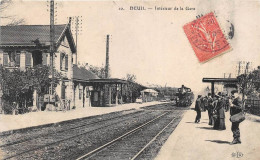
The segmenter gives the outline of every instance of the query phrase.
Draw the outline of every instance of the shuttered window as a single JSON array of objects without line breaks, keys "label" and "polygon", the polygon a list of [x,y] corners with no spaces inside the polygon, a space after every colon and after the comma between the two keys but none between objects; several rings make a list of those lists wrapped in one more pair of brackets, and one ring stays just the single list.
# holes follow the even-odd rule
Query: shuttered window
[{"label": "shuttered window", "polygon": [[15,61],[15,66],[20,67],[20,52],[16,52]]},{"label": "shuttered window", "polygon": [[61,99],[65,99],[65,93],[66,89],[65,85],[62,85],[61,88]]},{"label": "shuttered window", "polygon": [[66,55],[65,58],[65,70],[68,70],[68,55]]},{"label": "shuttered window", "polygon": [[60,70],[62,70],[63,57],[63,53],[61,53],[60,56]]},{"label": "shuttered window", "polygon": [[31,53],[27,52],[26,51],[26,55],[25,59],[26,63],[26,67],[31,67]]},{"label": "shuttered window", "polygon": [[9,59],[8,61],[9,57],[8,53],[4,53],[3,58],[3,65],[7,67],[8,65],[8,63]]},{"label": "shuttered window", "polygon": [[47,53],[42,53],[42,63],[43,65],[47,65]]}]

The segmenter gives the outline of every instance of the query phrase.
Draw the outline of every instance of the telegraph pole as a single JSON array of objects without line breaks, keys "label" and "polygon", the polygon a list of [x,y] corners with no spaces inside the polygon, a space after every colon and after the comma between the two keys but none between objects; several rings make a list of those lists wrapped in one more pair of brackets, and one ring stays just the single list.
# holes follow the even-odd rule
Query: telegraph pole
[{"label": "telegraph pole", "polygon": [[[78,40],[78,34],[79,20],[77,15],[76,20],[76,27],[75,25],[76,29],[76,51],[77,53]],[[77,63],[77,58],[76,61]],[[76,55],[76,57],[77,57],[77,56]]]},{"label": "telegraph pole", "polygon": [[106,59],[105,74],[105,78],[109,78],[109,39],[110,35],[107,35],[106,42]]},{"label": "telegraph pole", "polygon": [[[82,32],[82,16],[72,16],[74,17],[69,17],[67,18],[71,19],[71,30],[73,35],[75,35],[75,40],[76,54],[78,53],[78,38],[80,34],[81,36]],[[75,58],[75,62],[77,62],[77,56],[73,57]]]},{"label": "telegraph pole", "polygon": [[3,90],[3,83],[2,80],[3,82],[2,77],[2,69],[0,65],[0,111],[3,112],[2,106],[2,102]]},{"label": "telegraph pole", "polygon": [[50,94],[54,95],[54,66],[53,59],[55,48],[55,37],[54,20],[54,0],[50,0],[50,59],[51,75],[52,80],[51,83],[51,89]]}]

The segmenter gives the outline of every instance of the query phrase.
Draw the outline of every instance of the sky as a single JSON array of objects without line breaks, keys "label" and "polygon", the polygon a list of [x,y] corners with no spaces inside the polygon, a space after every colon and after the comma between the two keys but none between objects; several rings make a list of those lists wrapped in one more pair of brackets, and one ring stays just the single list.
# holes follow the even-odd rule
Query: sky
[{"label": "sky", "polygon": [[[248,61],[253,62],[253,68],[260,64],[260,5],[260,1],[208,1],[206,2],[197,0],[193,1],[188,0],[184,1],[142,1],[138,2],[134,0],[130,1],[57,1],[57,24],[63,24],[68,22],[67,16],[82,16],[82,30],[78,38],[78,62],[100,66],[105,64],[106,34],[111,35],[110,50],[110,67],[112,77],[117,78],[125,77],[127,73],[136,74],[138,83],[145,84],[156,84],[164,86],[180,87],[183,84],[189,87],[195,92],[199,92],[211,84],[202,84],[202,77],[223,77],[223,73],[235,73],[235,67],[238,61]],[[200,64],[182,28],[185,24],[195,20],[197,15],[208,13],[214,11],[223,30],[227,33],[230,25],[227,21],[231,22],[235,28],[235,34],[233,39],[229,40],[232,50],[205,63]],[[7,13],[25,19],[26,24],[49,24],[49,15],[47,1],[24,1],[16,0],[9,8]],[[165,11],[146,10],[144,11],[130,10],[130,6],[144,6],[145,8],[164,7],[184,7],[183,11]],[[185,10],[186,7],[195,8],[195,10]],[[119,10],[119,8],[124,8],[124,10]],[[1,21],[2,25],[6,22]]]}]

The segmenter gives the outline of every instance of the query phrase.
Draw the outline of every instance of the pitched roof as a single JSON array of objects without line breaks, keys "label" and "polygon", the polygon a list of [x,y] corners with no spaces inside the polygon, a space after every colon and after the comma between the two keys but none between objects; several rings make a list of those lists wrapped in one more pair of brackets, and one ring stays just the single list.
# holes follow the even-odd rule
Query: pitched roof
[{"label": "pitched roof", "polygon": [[83,81],[87,81],[91,79],[99,79],[99,77],[97,75],[90,71],[82,67],[77,67],[79,66],[75,65],[73,67],[73,78],[74,80]]},{"label": "pitched roof", "polygon": [[[38,39],[41,44],[49,45],[50,39],[50,25],[20,25],[16,26],[0,26],[0,45],[33,45],[36,43],[32,42]],[[55,42],[57,42],[62,34],[65,30],[67,25],[65,24],[61,24],[63,25],[55,25],[54,29],[55,31]]]}]

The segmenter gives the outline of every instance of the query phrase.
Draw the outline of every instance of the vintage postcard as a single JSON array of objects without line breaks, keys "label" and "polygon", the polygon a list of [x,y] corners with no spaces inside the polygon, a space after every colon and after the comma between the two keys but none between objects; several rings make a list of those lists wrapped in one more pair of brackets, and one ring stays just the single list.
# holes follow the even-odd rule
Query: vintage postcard
[{"label": "vintage postcard", "polygon": [[118,0],[77,0],[0,0],[0,159],[24,160],[29,159],[81,160],[85,159],[102,160],[154,159],[159,160],[260,160],[260,139],[260,1],[256,0],[220,0],[216,1],[194,0],[162,0],[158,1]]}]

